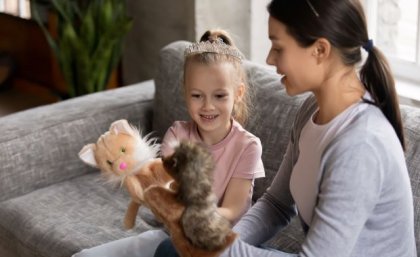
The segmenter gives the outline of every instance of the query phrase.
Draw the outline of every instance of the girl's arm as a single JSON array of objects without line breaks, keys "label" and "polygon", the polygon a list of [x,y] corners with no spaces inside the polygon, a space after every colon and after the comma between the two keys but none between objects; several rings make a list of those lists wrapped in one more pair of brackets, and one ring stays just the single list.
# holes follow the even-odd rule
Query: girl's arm
[{"label": "girl's arm", "polygon": [[160,155],[163,156],[167,156],[173,153],[173,149],[171,144],[174,142],[177,142],[177,139],[174,125],[172,125],[166,132],[164,136],[161,144]]},{"label": "girl's arm", "polygon": [[226,189],[223,200],[222,205],[218,208],[218,212],[227,219],[233,224],[241,217],[249,204],[250,198],[250,192],[252,185],[252,179],[235,178],[231,178]]}]

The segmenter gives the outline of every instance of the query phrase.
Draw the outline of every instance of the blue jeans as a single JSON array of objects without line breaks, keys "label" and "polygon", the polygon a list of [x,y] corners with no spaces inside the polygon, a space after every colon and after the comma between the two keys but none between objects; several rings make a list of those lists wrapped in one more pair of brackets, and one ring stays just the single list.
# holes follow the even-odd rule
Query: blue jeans
[{"label": "blue jeans", "polygon": [[179,257],[179,256],[177,252],[170,239],[171,238],[166,238],[168,239],[163,240],[158,246],[155,252],[154,257]]},{"label": "blue jeans", "polygon": [[73,255],[72,257],[138,257],[151,257],[154,255],[155,251],[162,241],[168,238],[168,236],[163,230],[157,229],[159,230],[151,230],[138,234],[140,235],[120,239],[115,241],[113,241],[87,249]]},{"label": "blue jeans", "polygon": [[[154,257],[179,257],[179,256],[174,247],[170,238],[166,238],[159,244],[155,252]],[[275,249],[264,247],[260,248],[256,247],[253,247],[257,250],[263,250],[263,251],[267,250],[266,254],[274,254],[279,253],[277,254],[283,254],[278,256],[282,256],[293,257],[298,255],[288,254]],[[220,256],[227,256],[231,253],[227,252],[226,252],[225,253]],[[252,247],[254,246],[249,246]]]}]

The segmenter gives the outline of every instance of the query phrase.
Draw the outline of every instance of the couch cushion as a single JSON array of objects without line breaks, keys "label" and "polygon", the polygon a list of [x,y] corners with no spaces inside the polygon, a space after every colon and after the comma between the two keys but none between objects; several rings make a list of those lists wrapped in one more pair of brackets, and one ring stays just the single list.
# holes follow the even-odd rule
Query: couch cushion
[{"label": "couch cushion", "polygon": [[[263,158],[266,174],[265,178],[257,179],[254,191],[254,200],[260,197],[272,180],[280,164],[286,148],[289,137],[289,131],[294,119],[297,109],[306,97],[306,95],[292,98],[287,95],[284,88],[280,83],[280,78],[273,70],[265,66],[245,61],[244,64],[248,77],[251,92],[253,96],[253,112],[246,126],[249,131],[260,138],[263,146]],[[158,74],[155,80],[155,86],[156,84],[153,129],[161,138],[174,120],[188,119],[184,98],[182,92],[182,85],[184,54],[183,56],[184,49],[191,43],[184,41],[177,41],[167,46],[161,50]]]},{"label": "couch cushion", "polygon": [[413,194],[414,210],[415,217],[414,218],[415,228],[416,242],[418,254],[420,255],[420,109],[418,108],[402,105],[401,107],[401,111],[403,122],[405,136],[406,146],[405,156],[406,156],[407,165],[410,177]]},{"label": "couch cushion", "polygon": [[109,185],[104,185],[103,181],[98,172],[91,174],[82,176],[38,190],[26,195],[9,200],[0,203],[0,240],[2,244],[0,251],[0,256],[14,256],[7,253],[17,253],[21,256],[49,256],[64,257],[68,257],[83,248],[92,247],[110,241],[137,234],[141,231],[152,228],[138,216],[135,230],[125,231],[123,227],[123,220],[129,199],[128,195],[120,188],[114,188]]}]

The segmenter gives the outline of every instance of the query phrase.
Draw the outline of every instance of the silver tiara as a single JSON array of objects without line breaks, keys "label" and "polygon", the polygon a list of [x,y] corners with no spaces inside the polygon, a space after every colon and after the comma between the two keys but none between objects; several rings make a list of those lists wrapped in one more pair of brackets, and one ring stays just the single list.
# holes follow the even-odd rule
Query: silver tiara
[{"label": "silver tiara", "polygon": [[216,39],[218,40],[210,41],[202,41],[197,43],[193,43],[187,47],[186,48],[184,52],[184,57],[186,57],[198,54],[205,53],[209,53],[222,54],[232,56],[241,60],[243,59],[243,56],[241,52],[235,47],[229,45],[223,42],[223,40],[219,38]]}]

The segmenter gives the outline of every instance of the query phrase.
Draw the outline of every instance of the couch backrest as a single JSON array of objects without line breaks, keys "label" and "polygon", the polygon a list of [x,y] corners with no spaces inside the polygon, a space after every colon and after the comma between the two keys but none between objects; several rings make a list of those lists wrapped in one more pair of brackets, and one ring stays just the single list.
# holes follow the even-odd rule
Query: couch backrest
[{"label": "couch backrest", "polygon": [[[266,171],[266,178],[257,180],[254,193],[254,200],[260,197],[272,180],[279,167],[289,139],[289,132],[297,110],[307,95],[295,97],[289,97],[279,82],[280,77],[272,70],[265,66],[246,61],[244,63],[251,89],[254,93],[254,112],[245,128],[260,138],[263,146],[263,160]],[[182,92],[183,63],[184,59],[183,52],[189,42],[179,41],[170,44],[161,50],[158,74],[155,80],[156,89],[153,128],[160,138],[175,119],[188,119]],[[407,144],[406,157],[413,191],[415,214],[416,235],[420,234],[420,109],[407,106],[401,106]],[[417,236],[417,245],[420,250],[420,237]]]},{"label": "couch backrest", "polygon": [[418,255],[420,256],[420,108],[418,108],[402,105],[401,108],[401,113],[403,121],[405,137],[406,147],[405,155],[413,193],[414,215],[416,242]]}]

